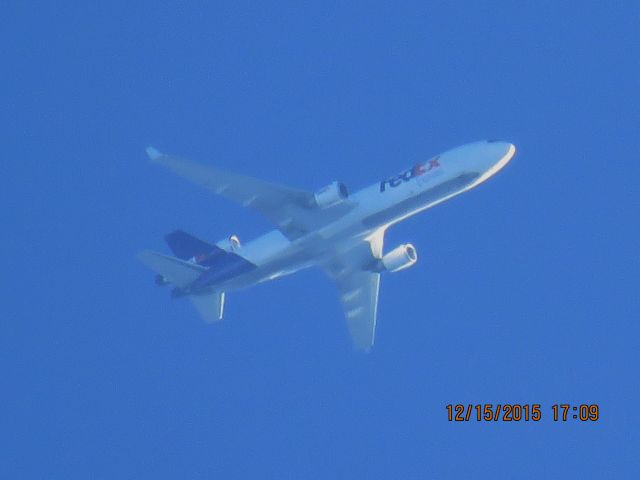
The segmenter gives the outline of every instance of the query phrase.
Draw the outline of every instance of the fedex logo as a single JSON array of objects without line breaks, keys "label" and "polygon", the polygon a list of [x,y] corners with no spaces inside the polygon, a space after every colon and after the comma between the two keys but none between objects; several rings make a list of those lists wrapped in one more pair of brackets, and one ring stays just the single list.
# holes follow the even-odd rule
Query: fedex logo
[{"label": "fedex logo", "polygon": [[440,166],[438,159],[440,157],[436,157],[423,164],[417,164],[413,167],[391,178],[384,180],[380,183],[380,192],[385,192],[387,185],[394,188],[414,178],[422,175]]}]

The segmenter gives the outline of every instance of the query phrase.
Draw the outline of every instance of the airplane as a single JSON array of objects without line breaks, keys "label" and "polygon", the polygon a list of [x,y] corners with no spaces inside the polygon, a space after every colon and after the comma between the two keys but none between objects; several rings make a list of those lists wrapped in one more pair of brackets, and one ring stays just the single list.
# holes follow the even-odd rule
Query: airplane
[{"label": "airplane", "polygon": [[486,140],[463,145],[438,155],[352,194],[343,183],[335,181],[314,192],[300,190],[221,170],[160,152],[151,146],[145,150],[150,160],[218,195],[258,211],[276,225],[275,229],[243,245],[235,234],[215,243],[209,243],[180,230],[167,234],[165,240],[175,257],[146,250],[138,254],[138,258],[155,273],[157,285],[173,284],[172,297],[188,297],[207,323],[223,319],[225,293],[288,275],[309,267],[320,267],[336,284],[355,350],[369,351],[374,343],[381,273],[397,272],[413,266],[418,260],[416,248],[410,243],[400,245],[385,254],[383,250],[384,234],[389,227],[475,187],[499,172],[515,155],[515,145],[504,141]]}]

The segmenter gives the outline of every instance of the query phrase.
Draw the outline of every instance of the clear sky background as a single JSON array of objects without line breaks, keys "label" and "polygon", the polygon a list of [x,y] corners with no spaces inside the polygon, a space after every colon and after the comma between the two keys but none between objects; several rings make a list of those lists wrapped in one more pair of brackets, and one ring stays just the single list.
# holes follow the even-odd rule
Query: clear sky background
[{"label": "clear sky background", "polygon": [[[639,2],[318,2],[310,7],[297,2],[101,2],[32,2],[4,1],[0,21],[2,74],[0,78],[2,261],[0,477],[6,478],[639,478],[639,429],[639,129]],[[501,173],[479,188],[389,230],[385,247],[414,242],[421,258],[415,268],[382,277],[376,347],[366,356],[353,351],[334,287],[320,271],[309,271],[228,296],[225,322],[206,326],[188,302],[171,300],[134,256],[145,247],[167,252],[161,236],[177,227],[214,241],[233,233],[248,241],[271,226],[255,213],[215,197],[147,163],[144,152],[146,145],[232,170],[312,191],[338,178],[355,190],[454,146],[484,138],[500,138],[517,144],[518,155]],[[449,423],[444,406],[450,403],[542,403],[543,419],[538,423]],[[552,403],[599,403],[602,417],[598,423],[552,422]]]}]

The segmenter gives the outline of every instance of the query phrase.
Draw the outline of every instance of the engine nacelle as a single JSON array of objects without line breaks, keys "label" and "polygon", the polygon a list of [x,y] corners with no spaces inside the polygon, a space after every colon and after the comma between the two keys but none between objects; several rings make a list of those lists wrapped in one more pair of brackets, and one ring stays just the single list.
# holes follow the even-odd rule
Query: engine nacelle
[{"label": "engine nacelle", "polygon": [[412,244],[405,244],[397,247],[382,257],[382,263],[385,269],[390,272],[396,272],[414,265],[417,261],[417,252],[415,248]]},{"label": "engine nacelle", "polygon": [[317,206],[323,208],[328,207],[341,202],[348,198],[348,189],[342,182],[335,181],[317,191],[314,195],[314,199]]},{"label": "engine nacelle", "polygon": [[229,252],[233,252],[237,250],[241,247],[240,238],[236,235],[230,235],[230,236],[216,243],[216,246],[224,250]]}]

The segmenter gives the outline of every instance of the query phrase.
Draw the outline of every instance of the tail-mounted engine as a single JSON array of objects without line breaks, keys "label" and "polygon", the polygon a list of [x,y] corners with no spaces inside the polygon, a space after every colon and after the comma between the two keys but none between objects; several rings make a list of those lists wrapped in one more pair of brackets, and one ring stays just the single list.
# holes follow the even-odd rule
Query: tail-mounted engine
[{"label": "tail-mounted engine", "polygon": [[397,247],[382,257],[381,262],[385,269],[390,272],[396,272],[412,266],[417,262],[417,252],[415,248],[412,244],[405,244]]},{"label": "tail-mounted engine", "polygon": [[314,195],[314,200],[316,205],[321,208],[328,207],[341,202],[348,198],[348,189],[342,182],[335,181],[317,191]]},{"label": "tail-mounted engine", "polygon": [[236,235],[230,235],[230,236],[217,242],[216,245],[220,248],[229,252],[233,252],[237,250],[241,247],[240,238]]}]

